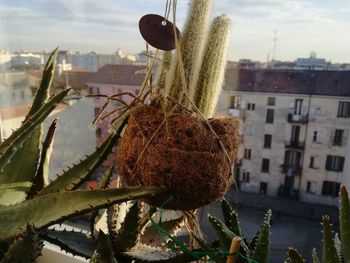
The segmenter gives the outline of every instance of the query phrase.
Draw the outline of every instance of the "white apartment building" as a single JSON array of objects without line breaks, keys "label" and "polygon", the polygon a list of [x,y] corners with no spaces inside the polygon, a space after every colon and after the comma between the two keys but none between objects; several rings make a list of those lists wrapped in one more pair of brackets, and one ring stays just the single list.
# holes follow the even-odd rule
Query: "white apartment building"
[{"label": "white apartment building", "polygon": [[226,74],[227,82],[219,102],[218,112],[242,117],[242,123],[241,127],[242,139],[236,169],[236,179],[241,190],[275,196],[298,199],[307,202],[338,205],[338,195],[340,184],[346,184],[350,189],[350,71],[289,70],[241,69],[230,67]]}]

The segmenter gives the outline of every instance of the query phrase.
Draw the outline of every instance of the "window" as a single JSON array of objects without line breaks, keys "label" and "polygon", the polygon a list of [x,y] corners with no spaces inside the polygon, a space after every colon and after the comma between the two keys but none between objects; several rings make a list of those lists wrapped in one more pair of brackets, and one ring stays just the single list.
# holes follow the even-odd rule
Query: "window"
[{"label": "window", "polygon": [[319,132],[315,131],[313,133],[313,142],[316,142],[317,141],[317,137],[318,133]]},{"label": "window", "polygon": [[340,156],[337,156],[327,155],[326,164],[326,170],[331,171],[335,171],[339,172],[343,171],[344,161],[345,158]]},{"label": "window", "polygon": [[273,124],[274,122],[274,109],[267,109],[266,116],[266,123]]},{"label": "window", "polygon": [[261,172],[263,172],[268,173],[269,171],[269,161],[271,160],[264,158],[262,160]]},{"label": "window", "polygon": [[248,172],[243,172],[242,175],[242,182],[249,183],[250,181],[250,173]]},{"label": "window", "polygon": [[300,126],[296,125],[294,125],[292,126],[291,137],[291,142],[296,143],[300,142],[299,141],[300,131]]},{"label": "window", "polygon": [[344,132],[344,130],[338,129],[336,129],[334,134],[333,143],[334,146],[340,146],[342,145],[342,141]]},{"label": "window", "polygon": [[250,160],[251,158],[251,149],[244,149],[244,159],[246,159]]},{"label": "window", "polygon": [[294,103],[294,114],[297,115],[301,115],[302,108],[302,104],[303,100],[301,99],[296,99]]},{"label": "window", "polygon": [[315,168],[314,165],[315,157],[311,156],[313,157],[310,157],[310,161],[309,168]]},{"label": "window", "polygon": [[267,104],[267,105],[272,106],[274,106],[276,102],[276,98],[274,97],[268,97]]},{"label": "window", "polygon": [[349,118],[350,116],[350,102],[344,102],[340,101],[338,106],[338,110],[337,117]]},{"label": "window", "polygon": [[311,193],[311,182],[309,181],[307,181],[307,186],[306,191],[307,193]]},{"label": "window", "polygon": [[240,107],[241,97],[242,96],[230,96],[230,108],[238,108]]},{"label": "window", "polygon": [[323,182],[322,191],[322,195],[329,196],[337,197],[339,193],[340,187],[340,183],[329,181],[325,181]]},{"label": "window", "polygon": [[271,148],[272,139],[272,135],[268,134],[265,134],[264,137],[264,146],[262,147],[267,148]]},{"label": "window", "polygon": [[247,110],[254,111],[255,109],[255,103],[248,103],[247,106]]},{"label": "window", "polygon": [[135,91],[135,95],[139,95],[140,91],[141,90],[137,89]]},{"label": "window", "polygon": [[267,192],[268,184],[265,182],[260,182],[260,189],[259,193],[264,195],[268,193]]}]

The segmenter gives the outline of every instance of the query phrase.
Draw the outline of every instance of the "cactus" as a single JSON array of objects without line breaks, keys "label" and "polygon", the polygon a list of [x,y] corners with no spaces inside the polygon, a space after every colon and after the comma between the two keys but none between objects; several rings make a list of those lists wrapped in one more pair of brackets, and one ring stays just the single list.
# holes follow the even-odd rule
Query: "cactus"
[{"label": "cactus", "polygon": [[[191,3],[191,7],[188,15],[186,24],[182,34],[179,47],[177,47],[176,52],[177,52],[175,60],[173,62],[174,64],[169,72],[169,80],[167,83],[167,95],[175,101],[178,102],[182,102],[183,98],[183,92],[187,92],[195,86],[195,83],[198,76],[198,67],[201,62],[202,45],[211,7],[211,0],[193,0]],[[169,108],[173,107],[173,102],[169,102]],[[181,58],[182,63],[179,62]],[[182,73],[183,70],[184,76]]]},{"label": "cactus", "polygon": [[342,248],[342,252],[345,262],[349,262],[350,260],[350,207],[348,194],[346,189],[345,186],[342,186],[340,192],[340,211],[339,215],[340,229],[341,244]]},{"label": "cactus", "polygon": [[193,96],[193,99],[195,104],[206,118],[213,117],[223,81],[226,62],[226,55],[229,41],[230,25],[229,19],[226,16],[222,15],[215,18],[211,26],[207,42],[205,48],[201,67]]},{"label": "cactus", "polygon": [[297,250],[293,248],[289,248],[288,254],[289,258],[288,262],[293,263],[305,263],[305,261],[302,257],[298,252]]}]

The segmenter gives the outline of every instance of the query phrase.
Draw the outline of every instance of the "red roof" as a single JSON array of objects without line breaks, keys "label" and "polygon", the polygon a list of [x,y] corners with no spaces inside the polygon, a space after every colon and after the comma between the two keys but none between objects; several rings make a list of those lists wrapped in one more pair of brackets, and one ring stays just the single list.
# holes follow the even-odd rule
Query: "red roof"
[{"label": "red roof", "polygon": [[[76,71],[67,71],[68,76],[68,80],[69,84],[72,88],[83,88],[85,87],[88,80],[90,78],[97,73],[92,72]],[[57,78],[55,78],[55,81],[56,85],[61,86],[65,86],[66,84],[66,72],[63,72],[61,76]]]},{"label": "red roof", "polygon": [[133,65],[106,65],[101,68],[86,82],[91,83],[97,83],[110,84],[125,85],[140,86],[143,82],[146,76],[145,72],[146,68],[145,66]]},{"label": "red roof", "polygon": [[239,73],[239,83],[237,87],[239,91],[258,92],[281,93],[305,94],[312,95],[344,96],[350,96],[350,71],[329,71],[307,70],[282,70],[260,69],[241,69]]}]

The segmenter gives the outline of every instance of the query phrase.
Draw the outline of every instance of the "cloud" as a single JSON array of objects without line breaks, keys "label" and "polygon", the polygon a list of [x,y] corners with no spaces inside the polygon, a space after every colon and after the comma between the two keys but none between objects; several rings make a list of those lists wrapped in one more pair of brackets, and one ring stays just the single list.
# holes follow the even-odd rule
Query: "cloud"
[{"label": "cloud", "polygon": [[[137,52],[144,48],[144,43],[138,31],[138,19],[148,13],[164,14],[165,0],[140,1],[136,0],[123,1],[119,0],[30,0],[26,1],[14,0],[0,0],[0,41],[6,37],[6,41],[1,41],[0,49],[34,49],[51,48],[60,45],[67,49],[74,49],[82,51],[112,52],[118,47],[128,52]],[[347,49],[350,45],[350,38],[344,33],[350,30],[350,3],[345,0],[272,0],[213,0],[214,5],[213,16],[223,13],[227,14],[233,22],[232,41],[229,52],[229,59],[236,59],[244,57],[266,60],[267,52],[271,52],[273,41],[273,30],[277,30],[277,54],[282,59],[293,59],[297,56],[306,55],[312,50],[320,51],[320,54],[326,54],[336,60],[350,60],[350,53]],[[181,28],[183,24],[189,0],[178,0],[177,13],[177,25]]]}]

